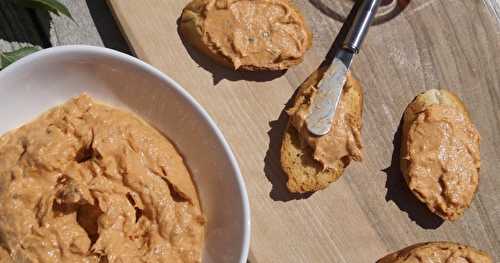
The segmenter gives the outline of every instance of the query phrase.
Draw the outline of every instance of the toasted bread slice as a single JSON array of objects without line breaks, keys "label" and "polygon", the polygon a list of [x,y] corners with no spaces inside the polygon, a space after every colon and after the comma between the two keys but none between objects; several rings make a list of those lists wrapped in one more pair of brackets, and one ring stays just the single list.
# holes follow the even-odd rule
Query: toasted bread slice
[{"label": "toasted bread slice", "polygon": [[[312,192],[326,188],[332,182],[336,181],[341,175],[352,159],[350,156],[337,160],[332,168],[325,169],[322,163],[313,158],[313,149],[305,142],[301,138],[296,128],[289,122],[282,140],[281,155],[281,167],[288,177],[287,187],[290,192],[301,193]],[[346,106],[351,116],[356,120],[352,121],[358,126],[357,129],[361,130],[361,125],[363,106],[363,95],[361,87],[358,82],[349,74],[343,90],[342,99]],[[295,98],[295,104],[307,103],[311,85],[316,87],[323,75],[323,71],[317,71],[308,78],[301,86]]]},{"label": "toasted bread slice", "polygon": [[[278,71],[287,69],[302,62],[304,54],[312,46],[312,34],[300,12],[290,0],[255,0],[229,1],[222,3],[206,0],[192,0],[183,10],[179,24],[180,35],[196,48],[219,64],[236,70],[259,71]],[[298,44],[297,51],[289,53],[285,49]],[[280,16],[279,8],[285,8],[286,12]],[[240,15],[250,12],[254,15]],[[292,35],[296,39],[289,39]],[[247,5],[252,5],[251,9]]]},{"label": "toasted bread slice", "polygon": [[388,255],[377,261],[377,263],[403,263],[426,262],[444,263],[451,262],[489,263],[493,263],[491,257],[482,251],[468,246],[450,242],[438,241],[440,242],[434,242],[420,243],[410,246]]},{"label": "toasted bread slice", "polygon": [[[411,162],[409,155],[409,133],[412,126],[418,119],[420,114],[425,114],[426,109],[434,105],[441,105],[450,107],[454,109],[464,116],[465,120],[472,125],[468,112],[463,102],[454,94],[449,91],[441,89],[440,90],[432,89],[418,95],[408,106],[405,111],[403,118],[402,142],[401,146],[400,167],[405,180],[410,187],[410,189],[417,198],[428,206],[431,211],[446,220],[454,220],[461,216],[465,208],[469,206],[472,201],[472,197],[462,208],[459,207],[455,209],[444,210],[436,205],[434,200],[429,200],[416,189],[414,189],[410,186],[411,176],[409,172]],[[435,184],[439,184],[439,188],[444,192],[447,186],[441,180]],[[479,150],[479,135],[477,135],[477,139],[474,143]],[[472,186],[477,190],[477,185],[478,181],[471,180],[471,184],[477,184]],[[471,128],[470,133],[473,133],[477,134],[476,128]],[[428,156],[425,158],[434,158]],[[477,168],[477,172],[479,172],[479,168]],[[445,201],[449,203],[453,201]]]}]

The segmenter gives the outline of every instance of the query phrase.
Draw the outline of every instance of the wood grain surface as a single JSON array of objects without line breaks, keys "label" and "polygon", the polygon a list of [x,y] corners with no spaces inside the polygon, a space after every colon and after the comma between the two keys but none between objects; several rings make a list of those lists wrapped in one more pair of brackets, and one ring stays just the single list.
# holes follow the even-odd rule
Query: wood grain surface
[{"label": "wood grain surface", "polygon": [[[252,208],[252,236],[250,262],[373,262],[387,253],[417,242],[436,240],[448,240],[471,245],[489,252],[496,262],[500,262],[500,160],[500,25],[497,1],[413,0],[399,1],[397,11],[381,20],[371,29],[361,53],[354,62],[353,71],[364,87],[365,97],[363,138],[364,146],[364,160],[349,167],[342,178],[327,189],[308,196],[290,195],[285,189],[285,180],[279,164],[279,152],[282,134],[287,121],[283,109],[298,86],[323,60],[342,25],[330,4],[336,0],[295,1],[303,12],[314,33],[314,43],[303,63],[281,76],[267,73],[241,73],[223,69],[184,43],[177,33],[177,20],[188,0],[169,1],[157,0],[140,1],[130,0],[109,0],[114,11],[136,55],[157,67],[183,85],[208,111],[218,123],[237,156],[246,182]],[[480,189],[471,207],[462,219],[452,223],[442,221],[428,212],[408,191],[398,168],[399,126],[403,110],[416,94],[427,89],[443,87],[451,89],[464,99],[482,136],[481,154],[482,160]]]}]

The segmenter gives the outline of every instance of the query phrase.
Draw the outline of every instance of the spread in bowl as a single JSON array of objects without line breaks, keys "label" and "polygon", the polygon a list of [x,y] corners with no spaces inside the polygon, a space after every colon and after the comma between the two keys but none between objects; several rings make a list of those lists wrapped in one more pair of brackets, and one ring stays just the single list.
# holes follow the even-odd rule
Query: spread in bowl
[{"label": "spread in bowl", "polygon": [[205,223],[195,185],[183,160],[173,145],[162,134],[135,115],[97,103],[85,94],[45,113],[35,120],[0,137],[0,241],[0,258],[7,262],[200,262]]}]

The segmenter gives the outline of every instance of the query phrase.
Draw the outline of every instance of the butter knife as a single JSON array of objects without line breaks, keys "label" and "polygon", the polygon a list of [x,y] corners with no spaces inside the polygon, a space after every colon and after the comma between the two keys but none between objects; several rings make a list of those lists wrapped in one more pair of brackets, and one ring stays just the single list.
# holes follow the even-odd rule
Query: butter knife
[{"label": "butter knife", "polygon": [[341,97],[342,91],[346,81],[347,74],[351,65],[354,55],[359,52],[361,45],[375,15],[381,0],[359,0],[363,1],[359,6],[351,26],[341,47],[337,52],[331,64],[325,73],[318,85],[318,91],[314,99],[311,104],[311,110],[305,121],[308,130],[313,134],[319,136],[327,134],[331,129],[332,123],[336,109]]}]

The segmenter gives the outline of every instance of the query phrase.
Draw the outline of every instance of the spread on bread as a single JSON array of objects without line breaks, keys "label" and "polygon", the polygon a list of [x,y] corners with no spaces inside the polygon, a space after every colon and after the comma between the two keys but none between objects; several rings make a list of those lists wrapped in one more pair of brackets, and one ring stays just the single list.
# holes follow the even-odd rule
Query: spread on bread
[{"label": "spread on bread", "polygon": [[303,18],[289,0],[194,0],[184,9],[181,19],[180,27],[181,31],[194,45],[224,64],[230,64],[234,69],[261,70],[283,70],[295,64],[300,63],[306,51],[311,46],[311,34],[307,28]]},{"label": "spread on bread", "polygon": [[310,112],[311,101],[313,101],[317,92],[317,87],[313,86],[309,86],[301,91],[301,96],[295,101],[294,106],[287,111],[290,117],[290,122],[299,132],[300,138],[313,149],[313,158],[321,163],[324,169],[331,169],[335,167],[335,162],[346,158],[358,161],[362,159],[362,150],[360,130],[361,128],[360,119],[349,108],[349,100],[347,91],[351,88],[352,82],[346,82],[339,104],[336,109],[330,132],[322,136],[315,136],[308,131],[305,121]]},{"label": "spread on bread", "polygon": [[328,134],[318,137],[308,132],[305,121],[309,112],[311,103],[317,91],[317,86],[323,76],[324,71],[318,70],[311,75],[300,87],[295,98],[294,105],[287,112],[289,116],[289,123],[282,140],[281,155],[281,166],[288,178],[287,185],[288,191],[301,193],[315,191],[323,189],[336,180],[343,174],[344,168],[348,166],[351,160],[359,161],[362,157],[362,150],[360,134],[362,118],[363,98],[362,90],[358,82],[349,74],[338,106],[332,124],[332,128]]},{"label": "spread on bread", "polygon": [[429,262],[436,263],[493,263],[492,259],[484,252],[468,246],[449,242],[431,242],[425,243],[416,244],[391,254],[377,261],[377,263],[425,263]]},{"label": "spread on bread", "polygon": [[0,137],[0,261],[5,262],[188,262],[200,262],[205,225],[194,183],[182,158],[171,143],[159,132],[134,115],[95,102],[88,96],[82,95],[46,112],[35,120]]},{"label": "spread on bread", "polygon": [[420,95],[412,105],[408,107],[405,120],[403,147],[404,151],[402,158],[405,177],[412,192],[428,206],[430,210],[445,219],[454,220],[461,216],[473,199],[479,183],[480,151],[479,147],[480,137],[478,132],[470,120],[461,101],[457,97],[446,91],[432,90]]},{"label": "spread on bread", "polygon": [[430,208],[448,218],[454,218],[462,213],[471,201],[478,186],[480,161],[479,146],[479,134],[464,114],[450,106],[434,105],[430,106],[420,113],[409,129],[407,145],[408,149],[408,158],[410,164],[408,174],[410,188],[418,195],[427,202]]}]

